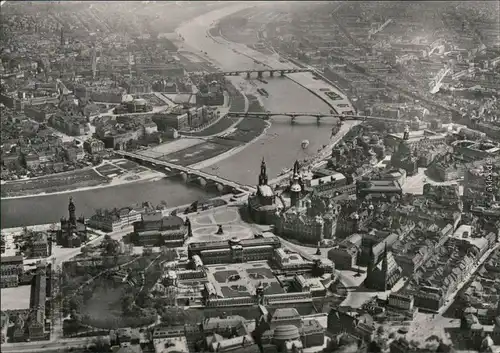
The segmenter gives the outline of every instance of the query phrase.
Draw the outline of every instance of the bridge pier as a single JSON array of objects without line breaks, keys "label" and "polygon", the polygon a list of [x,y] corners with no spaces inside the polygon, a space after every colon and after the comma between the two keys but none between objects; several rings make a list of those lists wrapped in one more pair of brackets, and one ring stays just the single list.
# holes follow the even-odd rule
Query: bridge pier
[{"label": "bridge pier", "polygon": [[295,122],[296,118],[297,117],[293,116],[291,118],[291,123],[293,126],[296,122],[296,120]]},{"label": "bridge pier", "polygon": [[224,186],[221,184],[215,181],[211,180],[207,180],[206,183],[206,189],[214,189],[218,191],[216,192],[222,193],[224,190]]},{"label": "bridge pier", "polygon": [[274,77],[274,75],[275,71],[270,71],[269,74],[270,72],[270,77]]},{"label": "bridge pier", "polygon": [[198,176],[196,175],[192,175],[190,174],[186,176],[185,182],[188,184],[198,181]]},{"label": "bridge pier", "polygon": [[282,76],[283,77],[285,73],[284,70],[281,70],[280,72],[280,76]]},{"label": "bridge pier", "polygon": [[200,185],[202,188],[206,188],[208,184],[206,180],[204,178],[200,177],[198,177],[197,180]]},{"label": "bridge pier", "polygon": [[259,71],[257,72],[258,78],[262,78],[263,76],[263,72],[261,71]]},{"label": "bridge pier", "polygon": [[246,75],[247,79],[250,79],[251,75],[251,72],[246,72]]},{"label": "bridge pier", "polygon": [[188,182],[188,174],[184,172],[182,172],[179,174],[184,182]]},{"label": "bridge pier", "polygon": [[320,125],[321,119],[321,117],[319,116],[316,117],[317,121],[317,124]]}]

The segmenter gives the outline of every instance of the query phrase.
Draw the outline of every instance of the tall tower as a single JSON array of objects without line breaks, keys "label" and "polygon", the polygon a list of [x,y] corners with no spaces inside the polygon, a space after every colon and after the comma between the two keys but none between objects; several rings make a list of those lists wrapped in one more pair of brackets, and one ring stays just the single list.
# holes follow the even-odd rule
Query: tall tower
[{"label": "tall tower", "polygon": [[72,198],[71,196],[69,199],[68,212],[69,210],[69,224],[76,227],[76,208]]},{"label": "tall tower", "polygon": [[293,171],[293,177],[290,185],[292,185],[296,182],[300,185],[301,189],[301,191],[304,190],[304,184],[300,174],[300,166],[298,161],[297,160],[294,162]]},{"label": "tall tower", "polygon": [[92,51],[91,65],[92,67],[92,76],[94,80],[96,76],[97,59],[96,52],[95,44]]},{"label": "tall tower", "polygon": [[296,160],[293,167],[293,173],[294,177],[295,175],[299,175],[300,167],[299,162]]},{"label": "tall tower", "polygon": [[293,181],[293,182],[290,188],[291,206],[294,207],[298,207],[302,188],[299,182],[299,178],[298,174],[294,174]]},{"label": "tall tower", "polygon": [[130,78],[132,78],[132,67],[135,63],[135,59],[132,53],[129,52],[128,62],[128,66],[129,74]]},{"label": "tall tower", "polygon": [[388,283],[388,251],[387,242],[385,242],[384,245],[384,252],[382,262],[383,281],[384,281],[383,285],[384,287],[384,291],[388,290],[387,289]]},{"label": "tall tower", "polygon": [[263,185],[267,185],[268,181],[267,170],[266,164],[264,158],[263,158],[261,163],[261,167],[258,184],[259,186]]},{"label": "tall tower", "polygon": [[407,125],[406,124],[403,135],[403,140],[409,140],[410,131],[409,130],[409,126]]}]

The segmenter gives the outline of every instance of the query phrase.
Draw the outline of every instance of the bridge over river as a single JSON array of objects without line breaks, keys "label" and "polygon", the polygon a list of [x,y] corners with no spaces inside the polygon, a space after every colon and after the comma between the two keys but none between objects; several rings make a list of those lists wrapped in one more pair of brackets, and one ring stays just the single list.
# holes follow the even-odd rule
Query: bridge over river
[{"label": "bridge over river", "polygon": [[279,116],[285,116],[291,118],[291,124],[295,123],[297,118],[313,117],[317,119],[317,123],[320,123],[321,119],[326,118],[334,118],[342,120],[340,121],[351,120],[358,120],[363,121],[372,120],[388,122],[395,123],[403,123],[407,124],[410,123],[410,120],[402,119],[397,119],[382,117],[371,116],[357,115],[335,114],[320,113],[314,112],[229,112],[227,115],[231,117],[244,118],[258,118],[267,120],[272,117]]},{"label": "bridge over river", "polygon": [[160,169],[166,173],[179,174],[187,183],[196,182],[204,187],[215,187],[220,192],[251,192],[255,191],[255,188],[251,186],[245,185],[214,175],[206,173],[202,171],[161,160],[141,155],[139,154],[118,150],[113,152],[122,157],[136,162],[143,165],[146,164]]},{"label": "bridge over river", "polygon": [[284,76],[286,74],[305,72],[311,72],[314,70],[307,68],[268,68],[266,69],[249,69],[245,70],[225,71],[221,71],[216,73],[225,76],[240,76],[245,74],[247,78],[251,78],[253,74],[257,74],[257,78],[262,78],[265,74],[269,74],[269,77],[274,77],[278,72],[280,76]]}]

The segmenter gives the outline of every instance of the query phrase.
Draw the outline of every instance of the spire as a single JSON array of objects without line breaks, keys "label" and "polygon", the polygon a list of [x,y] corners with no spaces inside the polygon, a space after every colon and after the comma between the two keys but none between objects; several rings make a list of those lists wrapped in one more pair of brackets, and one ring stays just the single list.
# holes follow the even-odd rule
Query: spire
[{"label": "spire", "polygon": [[388,270],[388,249],[387,242],[385,242],[384,245],[384,252],[382,261],[382,270],[384,278],[384,290],[387,290],[388,284],[388,279],[389,275]]},{"label": "spire", "polygon": [[295,175],[299,175],[299,171],[300,167],[299,162],[296,160],[293,167],[293,174]]},{"label": "spire", "polygon": [[75,225],[76,225],[76,208],[72,198],[71,196],[69,199],[68,212],[69,210],[69,220],[70,224]]},{"label": "spire", "polygon": [[263,185],[267,185],[268,181],[267,173],[267,169],[264,157],[262,159],[258,185],[260,186]]}]

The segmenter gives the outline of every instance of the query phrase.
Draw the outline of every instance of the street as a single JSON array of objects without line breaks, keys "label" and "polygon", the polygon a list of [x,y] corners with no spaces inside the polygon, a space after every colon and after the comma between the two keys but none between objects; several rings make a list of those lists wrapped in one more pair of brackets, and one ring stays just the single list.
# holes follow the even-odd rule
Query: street
[{"label": "street", "polygon": [[80,348],[81,347],[85,347],[93,342],[97,337],[86,337],[84,338],[60,339],[56,341],[37,341],[33,342],[13,343],[2,343],[1,348],[2,353],[31,353],[49,351],[53,351],[57,349],[61,349],[63,350],[70,347]]}]

